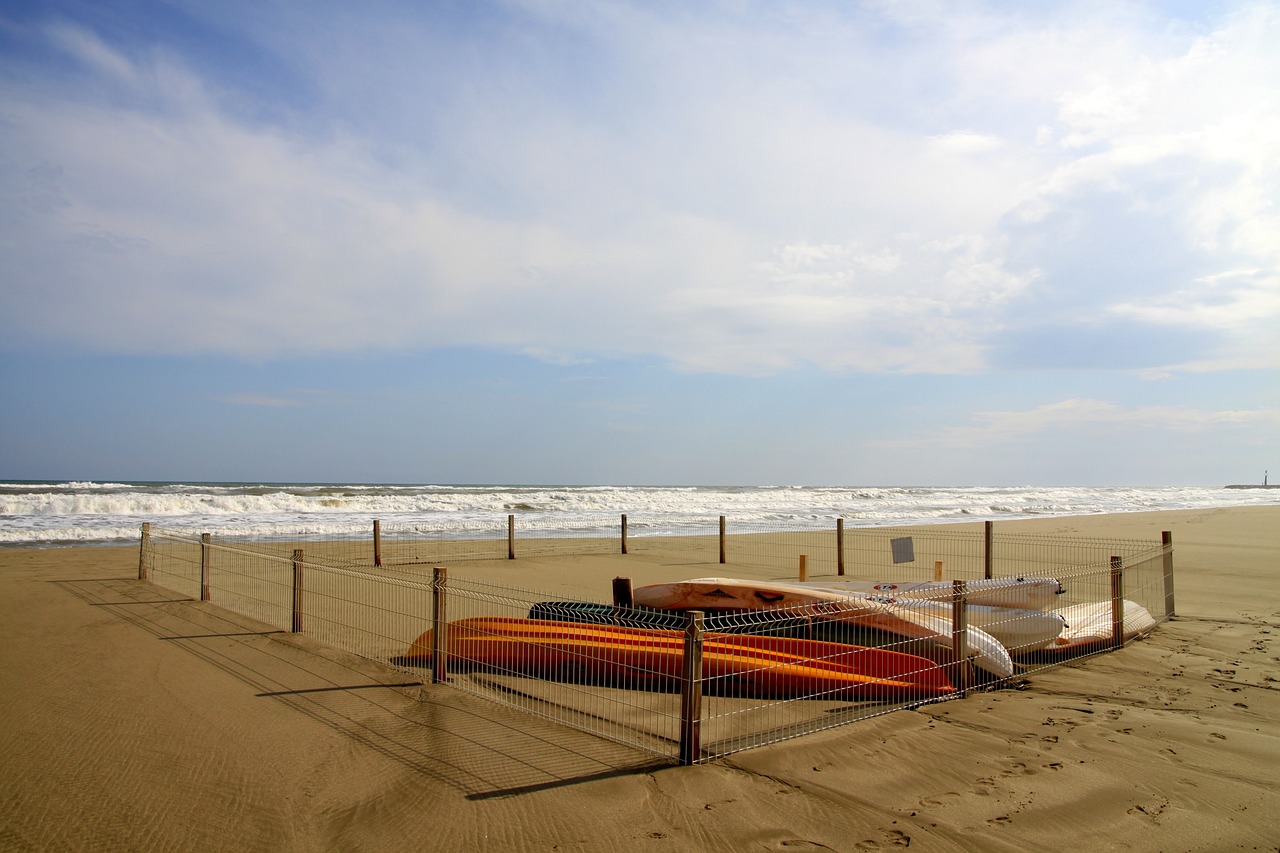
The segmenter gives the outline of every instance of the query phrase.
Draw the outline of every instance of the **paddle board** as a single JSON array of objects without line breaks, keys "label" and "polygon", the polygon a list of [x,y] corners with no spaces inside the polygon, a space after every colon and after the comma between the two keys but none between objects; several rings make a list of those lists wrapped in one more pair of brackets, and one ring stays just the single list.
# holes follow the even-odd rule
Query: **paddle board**
[{"label": "paddle board", "polygon": [[[657,609],[718,611],[787,609],[789,615],[850,623],[902,636],[923,639],[946,646],[952,643],[950,617],[911,609],[849,594],[801,585],[722,578],[703,578],[680,582],[642,586],[632,591],[635,605]],[[1012,660],[1002,644],[984,630],[969,626],[965,636],[966,652],[980,669],[1001,678],[1012,677],[1014,670]]]},{"label": "paddle board", "polygon": [[[1038,610],[1048,610],[1064,590],[1059,580],[1052,578],[1024,577],[966,580],[966,593],[968,604]],[[850,581],[832,579],[807,581],[803,585],[843,592],[873,595],[885,595],[897,598],[926,599],[949,601],[953,586],[950,581],[897,582]]]},{"label": "paddle board", "polygon": [[[685,632],[504,617],[474,617],[449,623],[447,645],[450,666],[627,686],[669,689],[678,684],[683,665]],[[906,701],[947,695],[955,691],[944,671],[929,660],[897,652],[810,640],[706,633],[703,644],[703,688],[712,693],[737,696]],[[426,662],[431,660],[432,632],[426,631],[410,647],[406,659]]]}]

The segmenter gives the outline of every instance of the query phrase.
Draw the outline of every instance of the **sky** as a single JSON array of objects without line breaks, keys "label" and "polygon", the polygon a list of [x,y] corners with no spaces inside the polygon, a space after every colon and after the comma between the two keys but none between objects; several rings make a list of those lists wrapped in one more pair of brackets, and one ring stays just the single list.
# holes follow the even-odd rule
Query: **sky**
[{"label": "sky", "polygon": [[586,0],[277,0],[0,0],[0,479],[744,485],[1220,485],[1280,471],[1280,2],[1003,2],[976,0],[637,2]]}]

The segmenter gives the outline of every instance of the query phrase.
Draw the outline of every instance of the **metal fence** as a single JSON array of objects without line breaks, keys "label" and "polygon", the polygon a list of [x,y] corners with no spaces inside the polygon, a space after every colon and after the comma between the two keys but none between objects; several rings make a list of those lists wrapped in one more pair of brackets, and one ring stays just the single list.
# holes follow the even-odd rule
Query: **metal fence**
[{"label": "metal fence", "polygon": [[[1172,543],[1167,533],[1161,543],[994,534],[990,527],[975,531],[926,528],[750,533],[725,537],[723,521],[718,532],[691,524],[689,537],[665,534],[665,548],[689,548],[696,560],[732,564],[734,573],[783,576],[804,566],[816,578],[821,600],[755,601],[766,610],[718,607],[734,590],[717,589],[695,609],[662,610],[633,604],[638,591],[617,577],[612,601],[567,600],[563,595],[460,578],[422,563],[421,553],[511,557],[505,537],[444,543],[395,535],[379,543],[376,556],[368,542],[263,542],[143,526],[139,577],[254,618],[282,631],[304,632],[323,643],[681,763],[699,762],[899,709],[1008,685],[1042,668],[1123,645],[1173,613]],[[1051,577],[1061,586],[1051,606],[1071,628],[1050,639],[1044,628],[1047,611],[991,606],[986,577],[1011,596],[1021,578]],[[854,578],[931,581],[940,562],[949,580],[931,590],[866,594],[837,590],[836,584]],[[537,553],[611,553],[620,555],[637,541],[550,536],[538,540]]]}]

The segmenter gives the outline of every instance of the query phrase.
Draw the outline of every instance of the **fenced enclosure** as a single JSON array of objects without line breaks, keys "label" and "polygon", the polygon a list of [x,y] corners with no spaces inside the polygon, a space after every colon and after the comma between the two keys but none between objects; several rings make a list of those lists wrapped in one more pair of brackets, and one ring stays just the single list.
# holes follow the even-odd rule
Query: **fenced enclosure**
[{"label": "fenced enclosure", "polygon": [[[257,540],[143,526],[139,577],[251,617],[282,631],[303,632],[325,644],[680,763],[693,763],[900,709],[1006,685],[1050,665],[1120,646],[1173,613],[1172,541],[1167,533],[1160,543],[1042,536],[943,526],[846,530],[838,523],[825,530],[728,532],[724,518],[638,537],[622,515],[616,537],[565,535],[563,529],[515,537],[512,518],[473,540],[448,539],[376,525],[365,540]],[[627,556],[660,553],[766,585],[810,579],[816,585],[854,580],[940,581],[933,590],[894,597],[833,592],[820,601],[765,603],[766,609],[737,610],[709,606],[668,611],[634,606]],[[612,594],[595,600],[448,574],[440,565],[580,554],[613,555]],[[1068,613],[1081,635],[1070,642],[1041,633],[1046,612],[983,605],[979,587],[990,579],[1010,578],[1001,590],[1033,577],[1051,577],[1060,585],[1051,609]],[[1002,638],[989,649],[978,638]]]}]

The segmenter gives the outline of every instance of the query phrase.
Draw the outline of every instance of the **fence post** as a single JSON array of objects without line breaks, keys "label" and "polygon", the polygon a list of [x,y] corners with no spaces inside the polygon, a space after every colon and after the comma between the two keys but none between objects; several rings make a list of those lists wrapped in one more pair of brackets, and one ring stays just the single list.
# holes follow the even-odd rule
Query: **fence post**
[{"label": "fence post", "polygon": [[681,707],[681,725],[679,745],[679,764],[686,765],[697,763],[701,756],[702,657],[704,629],[704,614],[700,611],[689,611],[684,640]]},{"label": "fence post", "polygon": [[302,549],[295,549],[292,556],[293,578],[292,607],[292,632],[298,633],[303,631],[303,577],[304,571],[303,567],[304,553]]},{"label": "fence post", "polygon": [[984,523],[984,579],[990,579],[993,577],[993,536],[994,522],[987,519]]},{"label": "fence post", "polygon": [[626,555],[628,551],[627,535],[628,533],[627,516],[624,512],[621,516],[621,554]]},{"label": "fence post", "polygon": [[138,573],[138,579],[142,581],[148,580],[149,573],[148,568],[148,563],[151,545],[150,540],[150,522],[144,522],[141,526],[140,547]]},{"label": "fence post", "polygon": [[967,594],[965,581],[958,579],[952,582],[952,649],[953,669],[952,678],[954,686],[959,690],[962,697],[966,694],[971,682],[967,630]]},{"label": "fence post", "polygon": [[1111,648],[1120,648],[1124,647],[1124,597],[1123,556],[1110,556],[1111,619],[1112,627]]},{"label": "fence post", "polygon": [[719,564],[726,564],[726,518],[722,514],[719,518]]},{"label": "fence post", "polygon": [[508,559],[513,561],[516,557],[515,550],[515,518],[514,514],[508,514]]},{"label": "fence post", "polygon": [[201,538],[201,601],[211,601],[211,533],[202,533]]},{"label": "fence post", "polygon": [[630,578],[624,577],[615,577],[612,582],[613,599],[614,607],[620,609],[632,609],[634,605],[632,582]]},{"label": "fence post", "polygon": [[1175,613],[1174,582],[1173,546],[1171,531],[1162,531],[1162,537],[1165,604],[1166,617],[1172,617]]},{"label": "fence post", "polygon": [[441,683],[448,680],[447,669],[447,659],[448,647],[446,603],[447,569],[442,567],[434,567],[433,572],[432,597],[433,601],[432,660],[433,675],[432,679],[433,683]]},{"label": "fence post", "polygon": [[843,517],[837,517],[836,522],[837,575],[841,576],[845,575],[844,535],[844,521]]},{"label": "fence post", "polygon": [[380,526],[380,520],[375,519],[373,522],[374,561],[374,567],[382,567],[381,531]]},{"label": "fence post", "polygon": [[807,582],[807,556],[803,554],[799,555],[798,578],[799,582]]}]

